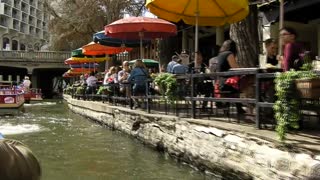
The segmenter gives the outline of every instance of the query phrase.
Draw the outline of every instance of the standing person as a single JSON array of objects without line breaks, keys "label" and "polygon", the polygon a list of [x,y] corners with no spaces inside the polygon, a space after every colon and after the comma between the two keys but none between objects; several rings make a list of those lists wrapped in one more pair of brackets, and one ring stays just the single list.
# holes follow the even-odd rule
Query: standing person
[{"label": "standing person", "polygon": [[270,65],[276,66],[278,65],[277,54],[277,45],[276,41],[272,38],[265,40],[264,45],[265,43],[266,53],[266,63],[268,64],[272,64]]},{"label": "standing person", "polygon": [[167,68],[167,72],[169,73],[173,73],[173,67],[177,64],[178,56],[177,55],[173,55],[170,62],[168,63]]},{"label": "standing person", "polygon": [[25,145],[18,141],[6,139],[0,139],[0,179],[3,180],[40,180],[41,176],[41,168],[39,162],[30,149],[25,146]]},{"label": "standing person", "polygon": [[[237,52],[236,43],[232,40],[226,40],[221,47],[219,55],[216,57],[218,61],[217,70],[217,72],[225,72],[232,68],[239,68],[239,66],[236,61],[236,56]],[[228,91],[232,93],[238,93],[239,91],[238,83],[239,79],[236,77],[228,78],[224,77],[220,77],[218,81],[216,82],[215,87],[215,94],[216,92],[218,96],[221,90],[222,91]],[[242,114],[246,112],[242,109],[242,104],[240,103],[236,103],[236,106],[238,114]],[[219,102],[217,105],[220,106]]]},{"label": "standing person", "polygon": [[[147,70],[141,59],[139,59],[135,61],[134,67],[131,72],[128,78],[128,82],[133,82],[133,91],[132,91],[134,96],[142,95],[146,95],[147,81],[149,75]],[[137,101],[135,101],[135,107],[138,107],[139,105]]]},{"label": "standing person", "polygon": [[279,58],[282,60],[283,66],[284,71],[288,71],[291,69],[299,70],[301,67],[303,63],[300,60],[300,54],[302,51],[302,45],[296,42],[297,34],[297,33],[293,28],[287,27],[285,27],[280,30],[280,36],[283,46],[284,49],[283,54],[284,52],[283,57]]},{"label": "standing person", "polygon": [[22,84],[23,84],[24,89],[25,91],[29,91],[31,85],[31,81],[30,81],[28,76],[25,76]]}]

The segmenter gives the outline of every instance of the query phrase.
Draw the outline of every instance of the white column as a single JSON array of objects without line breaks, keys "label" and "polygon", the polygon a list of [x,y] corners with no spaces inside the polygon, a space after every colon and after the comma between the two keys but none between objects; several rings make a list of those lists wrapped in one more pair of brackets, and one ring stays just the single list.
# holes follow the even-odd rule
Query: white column
[{"label": "white column", "polygon": [[11,83],[12,79],[12,75],[8,75],[8,81],[10,81]]},{"label": "white column", "polygon": [[20,75],[17,75],[16,78],[17,83],[20,83]]},{"label": "white column", "polygon": [[3,81],[3,75],[0,75],[0,81]]},{"label": "white column", "polygon": [[219,26],[221,27],[216,27],[216,45],[222,46],[221,45],[223,44],[224,40],[224,26]]}]

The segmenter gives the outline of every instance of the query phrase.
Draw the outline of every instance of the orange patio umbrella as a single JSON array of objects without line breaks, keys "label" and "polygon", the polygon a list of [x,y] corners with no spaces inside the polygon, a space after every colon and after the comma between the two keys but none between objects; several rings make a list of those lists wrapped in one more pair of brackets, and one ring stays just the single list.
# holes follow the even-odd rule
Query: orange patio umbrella
[{"label": "orange patio umbrella", "polygon": [[102,45],[98,43],[92,42],[88,44],[83,46],[82,49],[82,53],[85,55],[97,56],[98,55],[115,54],[116,54],[127,51],[131,51],[132,49],[133,48],[123,47],[114,47]]}]

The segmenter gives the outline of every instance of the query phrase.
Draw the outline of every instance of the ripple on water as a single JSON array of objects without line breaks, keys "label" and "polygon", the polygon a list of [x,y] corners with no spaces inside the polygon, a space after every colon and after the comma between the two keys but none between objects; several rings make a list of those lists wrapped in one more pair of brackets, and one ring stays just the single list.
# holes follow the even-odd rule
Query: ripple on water
[{"label": "ripple on water", "polygon": [[0,124],[0,132],[5,135],[21,134],[26,133],[39,132],[44,130],[44,128],[41,128],[39,125],[35,124],[24,124],[14,125],[10,123],[6,123],[4,124]]},{"label": "ripple on water", "polygon": [[51,105],[55,105],[58,103],[56,102],[42,102],[38,103],[34,103],[30,104],[25,103],[24,106],[44,106]]}]

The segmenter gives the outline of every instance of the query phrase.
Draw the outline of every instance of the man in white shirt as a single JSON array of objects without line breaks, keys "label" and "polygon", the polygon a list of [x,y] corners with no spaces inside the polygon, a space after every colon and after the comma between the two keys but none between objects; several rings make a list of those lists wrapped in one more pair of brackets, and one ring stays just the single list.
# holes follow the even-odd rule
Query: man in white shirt
[{"label": "man in white shirt", "polygon": [[169,73],[173,73],[172,70],[173,70],[173,66],[177,64],[176,60],[177,61],[178,60],[178,56],[177,55],[173,55],[171,60],[168,64],[167,67],[167,72]]},{"label": "man in white shirt", "polygon": [[96,89],[96,85],[97,79],[94,74],[94,72],[91,72],[90,76],[88,77],[86,81],[87,85],[87,93],[89,94],[94,93]]},{"label": "man in white shirt", "polygon": [[31,81],[30,81],[28,76],[25,76],[24,79],[23,84],[22,82],[24,90],[27,91],[29,90],[31,85]]}]

